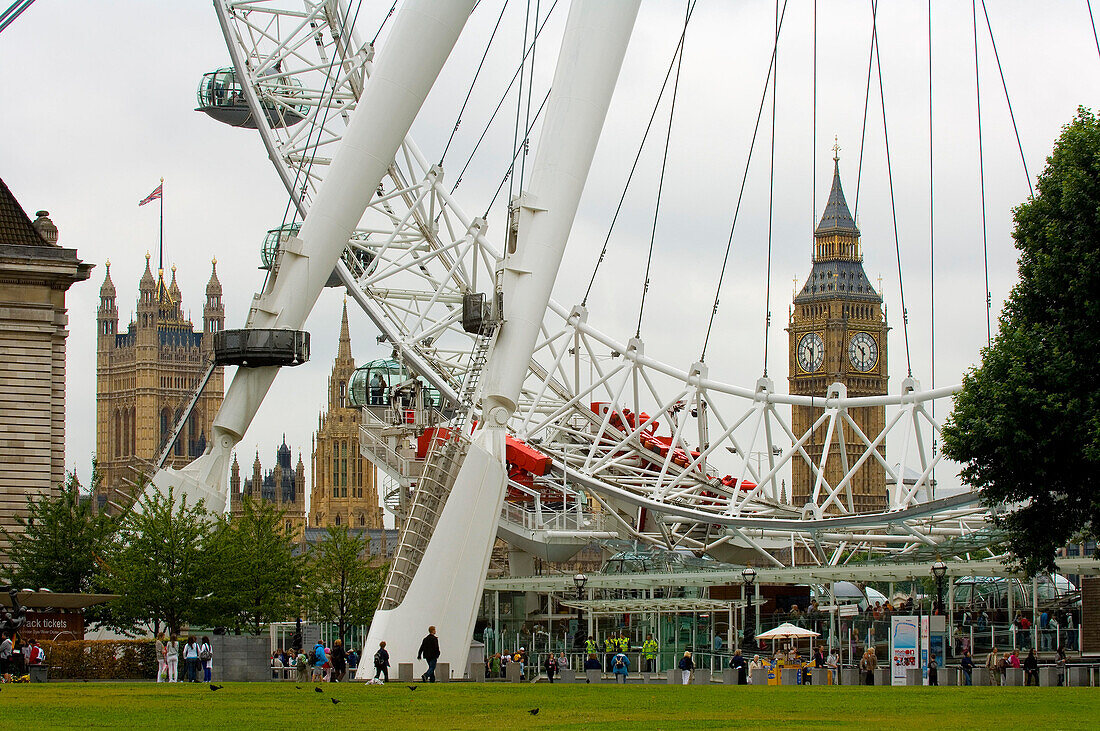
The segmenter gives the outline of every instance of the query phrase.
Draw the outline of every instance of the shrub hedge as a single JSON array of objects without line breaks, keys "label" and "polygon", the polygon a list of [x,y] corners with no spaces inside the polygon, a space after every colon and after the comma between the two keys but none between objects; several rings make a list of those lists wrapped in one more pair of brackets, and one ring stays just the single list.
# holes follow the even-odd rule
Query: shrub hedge
[{"label": "shrub hedge", "polygon": [[40,643],[46,653],[47,663],[50,667],[50,677],[58,679],[155,679],[157,664],[154,641],[147,639],[137,640],[52,641],[44,641]]}]

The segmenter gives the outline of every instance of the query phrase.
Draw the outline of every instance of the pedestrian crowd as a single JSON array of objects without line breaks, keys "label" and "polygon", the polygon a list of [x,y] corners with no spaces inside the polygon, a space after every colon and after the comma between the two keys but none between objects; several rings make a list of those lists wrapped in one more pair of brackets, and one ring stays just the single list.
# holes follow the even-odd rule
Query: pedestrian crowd
[{"label": "pedestrian crowd", "polygon": [[343,682],[347,676],[349,669],[354,672],[358,664],[358,655],[354,650],[346,651],[341,639],[336,639],[329,648],[319,641],[309,650],[292,648],[285,651],[281,648],[272,653],[271,659],[272,677],[278,679],[288,679],[292,677],[298,682]]},{"label": "pedestrian crowd", "polygon": [[166,640],[164,634],[158,634],[154,644],[154,649],[158,665],[157,672],[157,682],[180,682],[180,662],[182,657],[183,665],[183,682],[211,682],[212,676],[213,652],[209,637],[203,636],[200,640],[193,636],[178,638],[173,634]]}]

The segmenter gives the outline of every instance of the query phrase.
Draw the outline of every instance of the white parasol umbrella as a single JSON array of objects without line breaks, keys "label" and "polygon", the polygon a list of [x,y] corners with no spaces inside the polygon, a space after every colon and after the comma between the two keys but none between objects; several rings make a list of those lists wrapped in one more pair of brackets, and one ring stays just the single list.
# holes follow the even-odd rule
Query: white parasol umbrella
[{"label": "white parasol umbrella", "polygon": [[756,639],[763,640],[773,639],[808,638],[819,637],[820,633],[788,623],[784,623],[773,629],[763,633],[755,635]]}]

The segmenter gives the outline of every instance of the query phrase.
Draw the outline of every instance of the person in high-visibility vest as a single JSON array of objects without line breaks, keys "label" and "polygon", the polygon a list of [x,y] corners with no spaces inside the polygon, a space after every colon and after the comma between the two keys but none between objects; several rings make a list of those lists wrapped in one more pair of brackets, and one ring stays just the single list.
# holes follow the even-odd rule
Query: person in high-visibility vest
[{"label": "person in high-visibility vest", "polygon": [[658,643],[654,640],[652,634],[648,634],[642,645],[642,651],[644,662],[644,672],[655,672],[655,662],[659,647]]},{"label": "person in high-visibility vest", "polygon": [[606,672],[612,672],[613,668],[613,658],[617,651],[618,645],[617,639],[612,635],[608,635],[604,641],[605,662]]},{"label": "person in high-visibility vest", "polygon": [[595,638],[590,634],[585,642],[585,651],[586,655],[598,654],[598,645]]},{"label": "person in high-visibility vest", "polygon": [[624,654],[628,652],[630,648],[630,642],[625,632],[620,632],[620,636],[618,639],[618,650]]}]

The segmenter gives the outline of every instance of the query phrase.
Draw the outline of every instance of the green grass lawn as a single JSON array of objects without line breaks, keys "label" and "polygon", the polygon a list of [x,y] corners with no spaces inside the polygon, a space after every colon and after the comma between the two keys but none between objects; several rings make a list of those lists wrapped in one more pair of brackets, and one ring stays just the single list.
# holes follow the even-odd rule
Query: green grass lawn
[{"label": "green grass lawn", "polygon": [[[1100,688],[744,687],[711,686],[519,685],[458,683],[421,686],[413,692],[397,681],[383,687],[354,683],[323,686],[322,694],[308,684],[297,690],[294,683],[231,683],[214,693],[205,684],[93,683],[0,685],[0,719],[6,729],[122,726],[134,728],[217,727],[317,728],[332,723],[334,728],[528,729],[533,728],[623,729],[724,728],[747,724],[763,729],[786,728],[999,728],[1100,729]],[[539,707],[537,717],[527,712]]]}]

